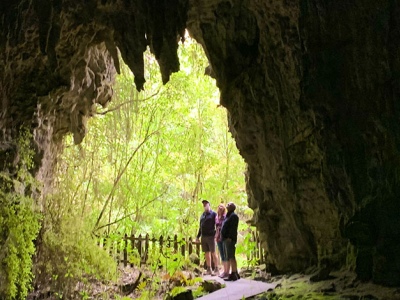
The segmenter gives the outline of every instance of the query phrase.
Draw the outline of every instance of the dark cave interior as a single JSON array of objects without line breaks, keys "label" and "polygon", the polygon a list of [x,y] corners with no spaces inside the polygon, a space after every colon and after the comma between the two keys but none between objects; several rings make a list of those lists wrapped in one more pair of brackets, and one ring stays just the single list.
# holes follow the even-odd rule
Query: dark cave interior
[{"label": "dark cave interior", "polygon": [[400,286],[400,17],[400,0],[371,1],[274,0],[161,0],[52,0],[8,0],[0,2],[0,92],[1,102],[0,125],[0,168],[17,160],[19,150],[15,145],[21,127],[28,128],[33,135],[32,143],[35,148],[35,176],[44,183],[43,194],[50,183],[56,154],[64,134],[73,133],[75,143],[80,143],[85,136],[87,119],[93,114],[94,104],[106,105],[112,98],[112,84],[119,69],[118,50],[134,74],[137,88],[141,89],[144,82],[143,52],[149,47],[159,63],[163,82],[167,82],[171,73],[180,69],[176,49],[186,30],[203,46],[221,93],[220,103],[229,111],[229,128],[248,167],[246,179],[249,206],[254,210],[254,221],[269,255],[269,267],[277,272],[299,272],[310,267],[327,263],[337,269],[348,267],[355,270],[359,278],[390,286]]}]

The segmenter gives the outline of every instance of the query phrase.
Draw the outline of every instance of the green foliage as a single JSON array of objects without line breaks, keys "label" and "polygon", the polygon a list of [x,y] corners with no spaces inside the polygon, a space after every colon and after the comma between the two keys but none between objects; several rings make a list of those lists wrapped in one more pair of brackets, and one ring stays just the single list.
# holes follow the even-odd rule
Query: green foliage
[{"label": "green foliage", "polygon": [[131,300],[131,298],[129,297],[122,296],[124,297],[122,297],[118,295],[116,295],[116,300]]},{"label": "green foliage", "polygon": [[106,282],[116,279],[116,263],[114,259],[109,256],[107,252],[100,248],[97,243],[97,239],[92,237],[90,227],[72,211],[67,214],[59,214],[60,212],[54,210],[62,200],[58,198],[61,195],[52,195],[52,198],[47,200],[47,203],[52,203],[47,208],[44,218],[44,226],[42,231],[40,249],[37,259],[36,268],[36,272],[39,281],[48,283],[52,292],[56,293],[65,298],[70,298],[79,282],[81,297],[90,293],[91,286],[89,282],[93,279],[100,280]]},{"label": "green foliage", "polygon": [[253,253],[257,246],[257,244],[252,238],[252,232],[248,230],[245,234],[242,242],[237,244],[236,248],[236,252],[239,254],[237,258],[239,267],[240,266],[244,266],[251,267],[256,266],[257,262]]},{"label": "green foliage", "polygon": [[194,299],[199,298],[207,294],[207,293],[204,289],[203,287],[199,286],[198,288],[193,290],[193,295]]},{"label": "green foliage", "polygon": [[[99,107],[95,117],[90,120],[88,134],[81,145],[73,146],[72,137],[65,138],[65,150],[60,160],[56,174],[56,189],[59,194],[53,196],[46,209],[46,229],[51,232],[44,236],[47,249],[46,259],[59,247],[66,247],[63,256],[68,256],[70,261],[76,261],[79,251],[85,251],[76,236],[72,237],[75,247],[69,244],[68,231],[72,228],[84,233],[82,238],[91,242],[88,232],[101,236],[107,236],[110,242],[121,240],[124,234],[148,234],[155,237],[163,236],[194,237],[198,228],[198,221],[202,210],[201,199],[207,198],[215,209],[220,202],[234,201],[242,211],[241,217],[247,218],[245,185],[243,173],[245,168],[243,161],[228,130],[226,110],[218,104],[219,93],[214,80],[204,74],[204,68],[209,64],[199,45],[189,38],[179,49],[181,71],[172,75],[169,83],[163,87],[156,59],[145,52],[146,74],[145,92],[139,94],[135,89],[133,75],[126,65],[121,65],[121,73],[114,88],[115,94],[112,103],[106,108]],[[158,248],[149,249],[149,258],[154,276],[151,282],[141,282],[138,287],[144,298],[153,296],[166,284],[160,278],[159,267],[170,276],[191,264],[178,254],[164,250],[162,256]],[[60,270],[54,269],[46,271],[64,278],[66,274],[75,274],[71,278],[82,277],[81,265],[68,262],[68,268]],[[128,244],[128,259],[135,265],[140,265],[138,252]],[[73,284],[66,286],[65,281],[59,290],[71,289]],[[60,241],[54,241],[59,234]]]},{"label": "green foliage", "polygon": [[17,170],[17,174],[11,174],[5,171],[1,173],[0,184],[0,294],[0,299],[22,299],[26,297],[32,280],[32,256],[35,250],[34,240],[37,236],[39,229],[39,219],[32,193],[36,187],[36,183],[29,170],[33,167],[32,160],[33,152],[30,148],[30,144],[31,136],[23,130],[17,144],[19,162],[14,166],[8,166]]},{"label": "green foliage", "polygon": [[336,300],[343,299],[343,297],[337,294],[335,295],[331,295],[324,293],[315,291],[321,289],[324,283],[322,282],[311,284],[307,281],[288,281],[284,280],[280,282],[282,286],[278,288],[275,288],[273,292],[266,293],[255,296],[255,299],[282,300],[289,300],[297,299],[301,300],[305,299],[312,300]]},{"label": "green foliage", "polygon": [[115,93],[112,104],[107,108],[99,108],[97,116],[90,120],[88,134],[80,147],[67,146],[72,142],[72,138],[65,139],[67,147],[62,158],[62,171],[59,178],[60,187],[68,201],[74,201],[85,217],[93,222],[94,231],[99,234],[116,232],[121,233],[148,233],[155,236],[176,234],[187,236],[195,236],[202,207],[199,199],[206,198],[210,200],[214,209],[221,202],[235,201],[239,206],[246,206],[246,200],[244,177],[244,163],[228,130],[226,109],[218,105],[219,95],[214,80],[204,74],[204,68],[209,64],[200,46],[189,38],[179,49],[181,71],[172,75],[170,81],[166,86],[162,85],[158,66],[153,56],[145,53],[146,71],[146,80],[145,91],[139,94],[135,91],[133,74],[124,64],[115,86]]},{"label": "green foliage", "polygon": [[[255,266],[258,262],[254,254],[254,253],[257,248],[258,244],[254,241],[253,236],[254,228],[250,228],[248,224],[244,222],[239,222],[238,230],[241,234],[241,238],[239,242],[238,242],[236,246],[237,260],[238,265],[243,267],[247,267],[247,268]],[[249,208],[247,208],[242,211],[240,218],[245,219],[252,214]]]},{"label": "green foliage", "polygon": [[176,286],[168,293],[170,297],[174,297],[181,293],[186,291],[188,289],[182,286]]},{"label": "green foliage", "polygon": [[[104,250],[99,247],[97,238],[92,235],[92,220],[86,217],[79,202],[70,195],[76,193],[76,187],[70,185],[70,181],[66,180],[62,182],[56,181],[53,194],[49,194],[44,202],[43,225],[40,237],[39,251],[36,259],[35,270],[37,284],[49,286],[50,291],[62,298],[71,298],[78,285],[81,294],[81,298],[91,293],[91,283],[94,279],[104,282],[112,281],[116,279],[117,270],[116,261]],[[65,165],[60,164],[56,170],[56,175],[65,171]],[[120,237],[117,238],[121,241]]]},{"label": "green foliage", "polygon": [[153,299],[155,294],[155,292],[154,291],[146,290],[147,291],[143,291],[137,299],[140,300],[144,300]]}]

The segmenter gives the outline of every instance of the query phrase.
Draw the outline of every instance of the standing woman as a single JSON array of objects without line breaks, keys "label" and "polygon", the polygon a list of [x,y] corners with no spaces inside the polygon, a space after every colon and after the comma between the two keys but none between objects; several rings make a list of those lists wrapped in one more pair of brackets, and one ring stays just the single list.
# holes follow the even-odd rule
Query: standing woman
[{"label": "standing woman", "polygon": [[216,232],[215,239],[217,243],[218,248],[223,267],[223,273],[222,273],[218,276],[222,278],[229,275],[228,264],[228,262],[225,256],[225,252],[223,249],[223,243],[221,235],[221,231],[222,225],[226,217],[226,209],[224,205],[220,204],[218,207],[217,214],[215,222],[216,228]]}]

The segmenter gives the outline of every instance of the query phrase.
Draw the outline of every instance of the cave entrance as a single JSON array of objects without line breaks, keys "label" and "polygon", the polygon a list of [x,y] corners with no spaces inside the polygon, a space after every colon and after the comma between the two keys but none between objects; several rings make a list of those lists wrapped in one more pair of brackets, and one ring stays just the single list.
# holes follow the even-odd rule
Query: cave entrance
[{"label": "cave entrance", "polygon": [[[219,93],[214,79],[204,74],[208,63],[202,47],[189,36],[178,50],[182,71],[172,74],[169,82],[163,86],[157,61],[149,51],[145,52],[145,90],[139,93],[136,89],[133,75],[128,66],[121,64],[121,73],[116,80],[113,99],[107,108],[98,107],[95,116],[89,120],[88,131],[84,140],[78,147],[66,146],[59,169],[57,188],[64,196],[63,203],[67,200],[83,218],[98,236],[147,235],[154,237],[173,237],[194,238],[197,234],[199,218],[203,210],[201,200],[208,199],[215,211],[220,203],[235,202],[238,208],[237,212],[241,220],[237,253],[239,265],[243,267],[255,262],[250,256],[255,248],[251,242],[252,230],[247,223],[252,217],[252,211],[247,205],[244,176],[245,164],[228,129],[226,109],[219,104]],[[66,138],[66,145],[73,145],[72,136]]]}]

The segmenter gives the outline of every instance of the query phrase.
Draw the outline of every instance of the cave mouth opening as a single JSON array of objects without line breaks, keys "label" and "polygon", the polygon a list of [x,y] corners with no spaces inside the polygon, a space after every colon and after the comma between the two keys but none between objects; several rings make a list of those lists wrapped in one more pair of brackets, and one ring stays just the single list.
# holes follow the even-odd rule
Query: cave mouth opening
[{"label": "cave mouth opening", "polygon": [[[159,59],[164,81],[177,67],[177,38],[187,29],[203,46],[214,69],[221,93],[221,103],[229,109],[231,130],[248,167],[248,203],[254,209],[255,221],[268,248],[270,258],[278,270],[302,270],[330,259],[339,267],[352,267],[361,278],[388,285],[399,285],[400,281],[398,204],[398,134],[398,113],[395,109],[398,97],[399,45],[398,1],[343,6],[339,3],[314,3],[290,1],[173,1],[168,5],[161,1],[92,1],[81,3],[70,1],[54,1],[48,6],[42,1],[2,1],[0,5],[0,92],[1,96],[0,133],[1,144],[0,163],[5,170],[11,164],[11,176],[18,177],[18,160],[22,151],[16,144],[21,126],[26,126],[34,136],[36,166],[39,170],[36,177],[44,181],[43,195],[51,187],[54,162],[60,139],[68,132],[72,132],[78,143],[82,141],[93,103],[106,104],[111,98],[111,79],[116,74],[112,59],[118,56],[118,47],[131,69],[141,74],[141,52],[150,44]],[[55,209],[62,207],[62,196],[51,203]],[[30,280],[30,273],[25,271],[23,285]],[[23,183],[14,189],[24,192]],[[66,210],[74,211],[72,203]]]},{"label": "cave mouth opening", "polygon": [[[91,217],[96,219],[94,230],[108,234],[112,231],[121,231],[125,233],[167,235],[181,234],[185,232],[191,236],[195,236],[197,232],[197,222],[202,210],[200,199],[208,199],[215,211],[219,203],[235,202],[240,209],[242,220],[245,225],[252,216],[251,210],[247,205],[244,174],[245,164],[228,129],[227,110],[219,104],[219,92],[215,85],[215,80],[204,74],[207,60],[201,46],[187,35],[184,44],[180,43],[178,51],[181,67],[180,71],[172,74],[168,83],[164,85],[161,81],[160,69],[155,58],[148,50],[144,54],[146,83],[142,92],[136,90],[134,76],[127,65],[121,63],[120,72],[113,87],[114,93],[112,101],[105,107],[97,106],[93,117],[88,120],[86,135],[79,147],[65,147],[63,161],[67,164],[62,167],[64,178],[88,183],[81,187],[81,192],[90,193],[80,196],[89,200],[91,196],[98,207],[91,211]],[[75,165],[86,164],[86,168],[95,168],[75,178],[64,173],[70,161]],[[181,210],[183,222],[178,222],[168,217],[172,212]],[[150,205],[157,207],[153,212],[147,215],[139,211]],[[128,216],[128,226],[114,221]],[[68,145],[73,145],[73,138],[70,134],[65,140]],[[81,163],[75,162],[79,154],[83,158]],[[94,200],[100,198],[109,200],[104,203]],[[91,156],[91,166],[84,160]],[[95,191],[106,189],[102,195]],[[74,191],[73,197],[79,198]],[[95,187],[100,184],[107,187]],[[113,193],[112,197],[106,192]]]},{"label": "cave mouth opening", "polygon": [[[60,221],[66,213],[71,221],[74,217],[82,219],[85,230],[90,229],[97,236],[113,237],[114,241],[126,235],[164,237],[195,238],[198,228],[198,221],[202,212],[201,199],[208,199],[215,211],[220,203],[235,202],[240,221],[237,255],[239,265],[243,268],[255,263],[256,257],[253,252],[258,248],[251,240],[253,232],[247,222],[252,218],[252,211],[247,205],[244,174],[245,164],[228,129],[227,111],[219,102],[219,92],[212,78],[204,74],[207,60],[201,46],[191,38],[186,38],[185,44],[180,44],[178,51],[182,70],[173,74],[166,85],[162,84],[158,63],[149,51],[144,53],[146,82],[143,91],[137,92],[134,80],[134,76],[127,65],[121,63],[120,72],[113,87],[114,93],[112,101],[105,107],[97,105],[93,117],[88,120],[86,136],[79,145],[75,147],[72,133],[64,138],[65,147],[57,166],[55,193],[48,209],[53,216],[57,208]],[[73,211],[59,207],[74,207]]]},{"label": "cave mouth opening", "polygon": [[65,146],[57,171],[57,193],[63,195],[64,203],[75,206],[74,213],[68,212],[70,219],[74,214],[87,221],[85,228],[90,228],[98,236],[149,235],[153,237],[172,237],[176,234],[180,237],[195,239],[198,228],[198,221],[202,212],[201,199],[208,199],[215,211],[220,203],[235,202],[240,220],[237,255],[239,265],[243,268],[255,263],[257,246],[252,240],[254,231],[248,224],[252,217],[252,211],[247,205],[247,196],[245,186],[245,164],[228,129],[227,111],[219,102],[219,92],[212,78],[204,74],[208,62],[200,45],[188,36],[185,42],[179,46],[178,52],[181,64],[181,71],[172,74],[167,85],[162,84],[158,63],[149,51],[144,53],[145,63],[145,80],[144,91],[138,92],[134,83],[134,76],[127,65],[121,63],[120,74],[115,79],[113,100],[106,107],[96,106],[93,117],[88,120],[86,136],[76,148],[72,134],[65,137]]}]

